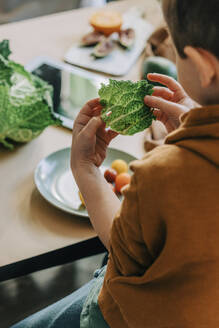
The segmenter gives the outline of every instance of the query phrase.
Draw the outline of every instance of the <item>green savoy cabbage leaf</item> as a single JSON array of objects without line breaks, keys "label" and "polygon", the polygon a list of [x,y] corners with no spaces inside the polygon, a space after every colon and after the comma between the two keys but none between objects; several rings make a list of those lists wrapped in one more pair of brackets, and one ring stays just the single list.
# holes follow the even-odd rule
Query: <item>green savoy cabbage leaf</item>
[{"label": "green savoy cabbage leaf", "polygon": [[23,66],[7,59],[10,53],[9,47],[7,51],[8,43],[4,41],[0,43],[0,142],[6,147],[12,149],[14,148],[13,141],[20,142],[27,142],[38,136],[48,125],[60,125],[61,121],[55,118],[51,112],[52,106],[52,100],[53,88],[49,84],[25,70]]},{"label": "green savoy cabbage leaf", "polygon": [[9,40],[3,40],[0,44],[0,53],[5,59],[9,59],[8,58],[11,53],[9,46]]},{"label": "green savoy cabbage leaf", "polygon": [[108,85],[102,84],[100,90],[99,89],[100,102],[103,107],[101,115],[102,120],[106,123],[106,127],[109,127],[113,130],[121,134],[126,135],[132,135],[145,129],[149,127],[155,117],[152,110],[144,104],[144,97],[147,95],[151,95],[153,91],[153,86],[146,81],[145,80],[139,81],[135,83],[130,81],[119,81],[110,79]]}]

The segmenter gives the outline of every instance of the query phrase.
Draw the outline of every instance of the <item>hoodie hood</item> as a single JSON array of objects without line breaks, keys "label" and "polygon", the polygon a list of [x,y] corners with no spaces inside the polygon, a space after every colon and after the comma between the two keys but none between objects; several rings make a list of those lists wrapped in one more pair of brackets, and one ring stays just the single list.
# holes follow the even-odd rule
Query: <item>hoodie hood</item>
[{"label": "hoodie hood", "polygon": [[186,149],[191,151],[204,158],[213,164],[219,167],[219,105],[215,105],[211,106],[203,107],[199,108],[195,108],[184,114],[180,118],[181,123],[178,129],[168,135],[164,142],[167,144],[175,144]]}]

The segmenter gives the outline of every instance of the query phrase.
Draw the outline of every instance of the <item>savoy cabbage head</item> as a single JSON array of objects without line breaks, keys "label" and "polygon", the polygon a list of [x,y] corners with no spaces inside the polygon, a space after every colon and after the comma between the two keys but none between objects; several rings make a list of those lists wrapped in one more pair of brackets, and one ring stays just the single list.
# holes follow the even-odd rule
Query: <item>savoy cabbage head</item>
[{"label": "savoy cabbage head", "polygon": [[60,120],[56,119],[51,112],[52,104],[52,95],[53,91],[52,87],[46,82],[26,71],[23,66],[8,59],[10,52],[8,40],[5,40],[0,43],[0,142],[7,148],[14,149],[13,141],[20,142],[27,142],[38,136],[48,125],[60,125]]},{"label": "savoy cabbage head", "polygon": [[138,132],[142,131],[150,126],[152,122],[155,117],[152,110],[144,104],[144,97],[147,95],[151,95],[153,91],[153,86],[146,81],[145,80],[139,81],[135,83],[130,81],[119,81],[110,79],[109,85],[102,85],[99,91],[100,102],[103,107],[101,115],[102,120],[106,123],[106,127],[109,127],[113,130],[121,134],[126,135],[132,135]]}]

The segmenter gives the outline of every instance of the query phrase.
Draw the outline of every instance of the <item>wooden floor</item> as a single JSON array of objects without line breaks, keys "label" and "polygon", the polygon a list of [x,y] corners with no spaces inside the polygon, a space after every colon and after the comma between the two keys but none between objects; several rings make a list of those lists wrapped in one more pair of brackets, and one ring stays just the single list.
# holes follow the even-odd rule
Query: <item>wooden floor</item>
[{"label": "wooden floor", "polygon": [[93,273],[96,269],[101,267],[104,255],[102,254],[80,260],[73,263],[41,271],[30,275],[0,283],[0,328],[8,328],[13,324],[19,321],[33,313],[51,304],[68,295],[80,287],[87,282],[93,277]]}]

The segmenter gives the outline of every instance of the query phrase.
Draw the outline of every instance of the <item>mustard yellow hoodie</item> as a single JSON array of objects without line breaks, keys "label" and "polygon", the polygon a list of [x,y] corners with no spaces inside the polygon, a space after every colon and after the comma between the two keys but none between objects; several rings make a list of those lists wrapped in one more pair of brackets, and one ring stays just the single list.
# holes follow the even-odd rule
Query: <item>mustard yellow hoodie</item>
[{"label": "mustard yellow hoodie", "polygon": [[111,328],[219,328],[219,105],[193,109],[182,116],[180,127],[166,138],[165,145],[158,147],[149,153],[141,160],[133,162],[131,167],[134,172],[130,186],[124,193],[125,197],[120,211],[114,221],[111,233],[111,245],[107,271],[102,289],[98,301],[102,314]]}]

